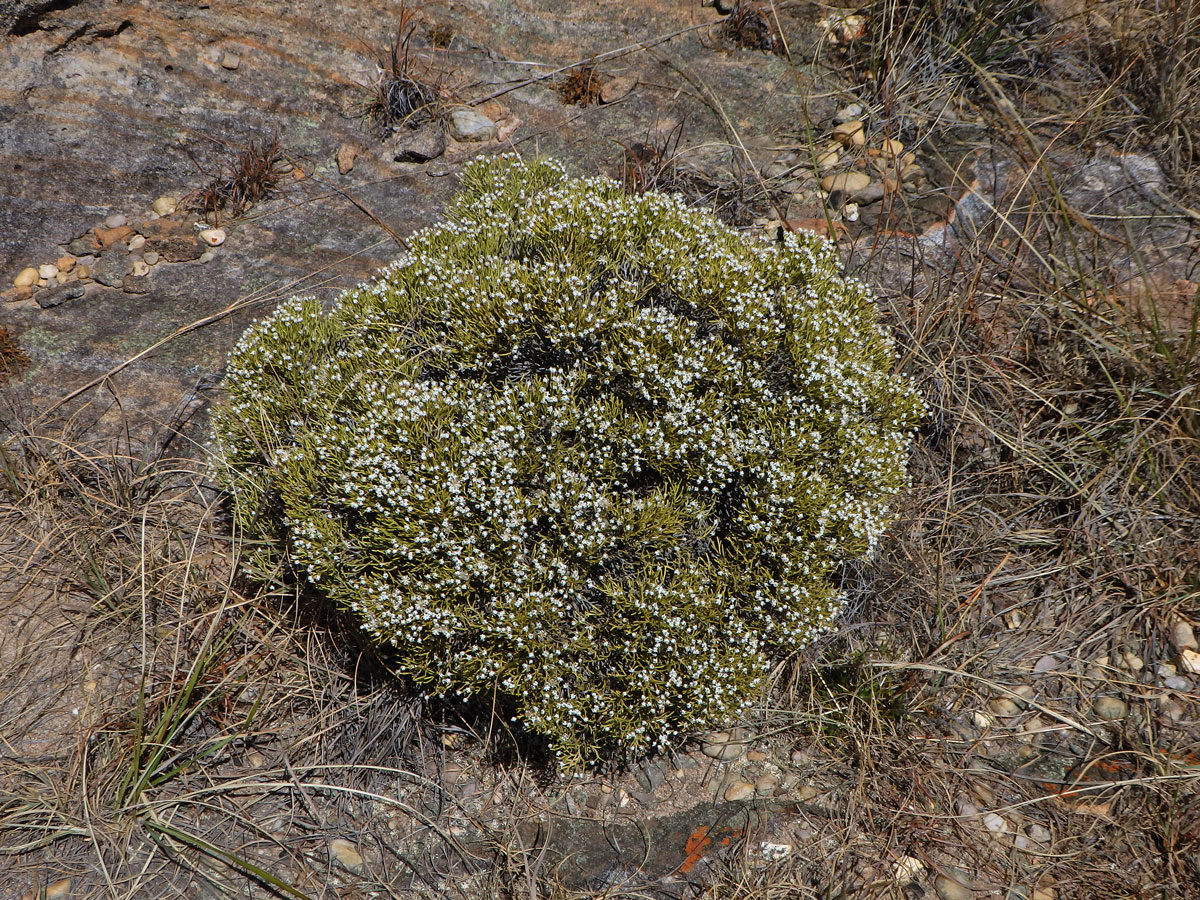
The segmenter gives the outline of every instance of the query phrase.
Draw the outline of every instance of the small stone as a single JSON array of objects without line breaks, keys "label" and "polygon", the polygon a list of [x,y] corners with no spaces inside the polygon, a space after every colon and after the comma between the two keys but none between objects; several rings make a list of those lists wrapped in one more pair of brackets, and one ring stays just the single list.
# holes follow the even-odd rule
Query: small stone
[{"label": "small stone", "polygon": [[746,755],[747,760],[754,762],[762,762],[769,758],[769,754],[761,750],[749,750]]},{"label": "small stone", "polygon": [[133,263],[132,273],[131,274],[135,276],[143,276],[149,273],[149,266],[143,259],[135,259]]},{"label": "small stone", "polygon": [[154,251],[149,251],[143,254],[143,260],[147,266],[154,266],[159,262],[160,256],[158,252]]},{"label": "small stone", "polygon": [[898,140],[892,139],[885,139],[880,143],[879,150],[880,154],[885,157],[890,159],[894,159],[901,156],[904,151],[904,144]]},{"label": "small stone", "polygon": [[104,226],[108,229],[117,229],[127,225],[128,221],[127,217],[122,214],[113,214],[104,219]]},{"label": "small stone", "polygon": [[834,122],[840,124],[860,120],[866,111],[864,105],[854,101],[836,112],[834,116]]},{"label": "small stone", "polygon": [[757,795],[767,797],[774,796],[777,792],[781,783],[779,776],[771,773],[765,773],[757,778],[754,784],[754,790]]},{"label": "small stone", "polygon": [[989,702],[988,709],[995,715],[1001,717],[1011,717],[1019,714],[1020,708],[1017,703],[1007,697],[998,697]]},{"label": "small stone", "polygon": [[1193,689],[1193,684],[1191,680],[1185,676],[1179,675],[1171,675],[1162,680],[1163,686],[1169,689],[1181,692],[1189,692]]},{"label": "small stone", "polygon": [[149,239],[144,247],[145,252],[156,252],[160,254],[161,260],[168,262],[184,262],[197,259],[204,251],[194,235],[188,234],[173,234],[167,237]]},{"label": "small stone", "polygon": [[840,155],[839,151],[831,149],[819,154],[816,160],[816,165],[819,172],[830,169],[837,165],[840,159]]},{"label": "small stone", "polygon": [[1188,649],[1195,650],[1200,649],[1193,627],[1189,622],[1178,618],[1171,626],[1170,641],[1177,651],[1181,652]]},{"label": "small stone", "polygon": [[239,68],[241,60],[237,54],[230,51],[226,51],[221,54],[220,65],[227,70],[235,70]]},{"label": "small stone", "polygon": [[59,270],[55,264],[43,264],[38,267],[38,278],[47,280],[56,278]]},{"label": "small stone", "polygon": [[211,247],[219,246],[225,242],[226,234],[224,230],[220,228],[213,228],[211,229],[205,229],[200,231],[197,236],[204,243]]},{"label": "small stone", "polygon": [[338,148],[336,155],[336,160],[338,168],[340,174],[344,175],[349,173],[353,169],[358,153],[358,147],[350,143],[343,143]]},{"label": "small stone", "polygon": [[329,843],[329,851],[334,861],[353,873],[361,873],[364,865],[364,860],[356,846],[351,842],[342,838],[334,838]]},{"label": "small stone", "polygon": [[957,874],[953,877],[943,874],[938,874],[934,880],[934,887],[937,894],[942,900],[971,900],[973,893],[970,883],[970,879],[961,874]]},{"label": "small stone", "polygon": [[423,163],[441,156],[446,150],[446,136],[441,126],[436,123],[429,123],[416,129],[401,128],[397,130],[391,150],[393,160],[397,162],[414,163]]},{"label": "small stone", "polygon": [[864,146],[866,137],[863,123],[858,120],[851,120],[836,125],[832,132],[833,138],[845,146]]},{"label": "small stone", "polygon": [[981,711],[974,711],[972,714],[972,721],[976,728],[982,730],[986,730],[992,727],[995,723],[994,718],[986,713]]},{"label": "small stone", "polygon": [[1033,671],[1037,674],[1045,674],[1055,670],[1058,665],[1058,659],[1053,654],[1044,655],[1035,663]]},{"label": "small stone", "polygon": [[44,896],[45,900],[63,900],[70,895],[71,880],[68,878],[62,878],[46,886]]},{"label": "small stone", "polygon": [[12,280],[15,287],[30,287],[36,284],[39,279],[39,269],[32,267],[26,267],[19,272],[17,276]]},{"label": "small stone", "polygon": [[868,187],[871,182],[870,176],[864,173],[856,172],[847,172],[824,177],[821,181],[821,188],[829,192],[839,190],[851,195]]},{"label": "small stone", "polygon": [[612,103],[622,99],[630,94],[639,83],[637,76],[628,75],[612,78],[601,87],[599,95],[601,103]]},{"label": "small stone", "polygon": [[901,170],[901,180],[906,183],[913,182],[918,182],[926,178],[925,173],[923,168],[918,164],[914,164],[906,166]]},{"label": "small stone", "polygon": [[33,287],[26,285],[24,286],[15,286],[0,293],[0,297],[6,302],[16,302],[28,299],[34,294]]},{"label": "small stone", "polygon": [[494,122],[486,116],[475,110],[467,108],[455,109],[451,114],[451,127],[453,135],[457,140],[469,142],[480,142],[495,139],[497,132],[497,128]]},{"label": "small stone", "polygon": [[1200,653],[1193,649],[1185,649],[1180,652],[1179,659],[1180,667],[1184,672],[1194,675],[1200,675]]},{"label": "small stone", "polygon": [[924,862],[917,858],[909,856],[903,856],[894,864],[893,876],[898,883],[903,884],[907,884],[913,880],[924,870],[925,866]]},{"label": "small stone", "polygon": [[144,294],[149,292],[151,288],[150,279],[144,275],[140,275],[130,274],[123,279],[121,285],[122,290],[131,294]]},{"label": "small stone", "polygon": [[41,308],[50,308],[55,307],[69,300],[77,299],[84,296],[85,290],[84,286],[77,282],[69,284],[38,291],[35,297],[38,304]]},{"label": "small stone", "polygon": [[72,240],[67,246],[67,251],[77,257],[91,255],[101,247],[93,234],[89,234]]},{"label": "small stone", "polygon": [[166,216],[175,211],[178,201],[175,197],[165,195],[156,199],[152,205],[152,210],[160,216]]},{"label": "small stone", "polygon": [[1097,716],[1106,721],[1115,721],[1124,718],[1128,713],[1128,706],[1123,700],[1113,697],[1100,697],[1093,703],[1093,708]]},{"label": "small stone", "polygon": [[1051,841],[1052,835],[1049,829],[1037,823],[1029,823],[1025,828],[1025,832],[1031,840],[1041,844],[1047,844]]},{"label": "small stone", "polygon": [[1177,670],[1176,666],[1170,663],[1159,663],[1155,668],[1156,674],[1161,678],[1165,678],[1173,676],[1177,674]]},{"label": "small stone", "polygon": [[1052,887],[1042,887],[1034,890],[1030,897],[1030,900],[1056,900],[1057,896],[1056,890]]},{"label": "small stone", "polygon": [[635,778],[645,791],[652,792],[664,783],[666,775],[663,766],[655,762],[650,762],[635,771]]},{"label": "small stone", "polygon": [[140,234],[135,234],[128,242],[128,247],[131,252],[142,248],[145,244],[147,240],[145,236]]},{"label": "small stone", "polygon": [[1004,818],[993,812],[990,812],[983,815],[982,822],[986,830],[991,833],[997,835],[1001,835],[1009,832],[1009,826],[1007,822]]},{"label": "small stone", "polygon": [[134,233],[132,228],[127,225],[123,225],[110,228],[99,228],[95,230],[95,236],[100,248],[105,249],[111,247],[115,244],[125,240]]},{"label": "small stone", "polygon": [[74,256],[61,256],[56,262],[56,267],[59,272],[70,272],[75,266],[77,261]]},{"label": "small stone", "polygon": [[201,263],[205,263],[209,262],[215,257],[215,253],[210,250],[206,250],[198,256],[197,261]]},{"label": "small stone", "polygon": [[91,280],[91,268],[87,265],[80,265],[76,268],[74,273],[80,281],[84,281]]},{"label": "small stone", "polygon": [[847,203],[842,209],[842,217],[844,221],[851,222],[857,222],[860,216],[858,204],[854,203]]},{"label": "small stone", "polygon": [[1141,672],[1144,667],[1144,661],[1138,656],[1130,651],[1122,651],[1122,662],[1129,671],[1136,673]]},{"label": "small stone", "polygon": [[124,278],[132,272],[131,262],[126,254],[113,252],[102,254],[91,270],[91,276],[98,282],[110,287],[120,287]]},{"label": "small stone", "polygon": [[743,781],[737,781],[727,787],[723,794],[724,799],[729,802],[735,802],[744,800],[753,796],[755,792],[755,787],[747,782]]},{"label": "small stone", "polygon": [[740,758],[745,752],[747,748],[744,743],[732,740],[731,735],[726,732],[714,732],[702,737],[701,750],[708,757],[723,761],[728,761]]},{"label": "small stone", "polygon": [[1183,705],[1176,699],[1170,697],[1166,697],[1159,700],[1158,703],[1161,714],[1169,721],[1175,723],[1179,722],[1186,716],[1186,711]]}]

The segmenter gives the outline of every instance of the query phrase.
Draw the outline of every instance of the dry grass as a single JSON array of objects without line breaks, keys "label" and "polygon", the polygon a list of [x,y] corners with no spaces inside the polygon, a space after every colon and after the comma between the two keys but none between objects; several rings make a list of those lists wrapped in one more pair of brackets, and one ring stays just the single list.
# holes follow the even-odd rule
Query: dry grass
[{"label": "dry grass", "polygon": [[[775,813],[793,855],[769,862],[748,836],[698,878],[695,894],[709,898],[929,898],[934,877],[963,866],[980,896],[1145,897],[1200,897],[1200,695],[1164,687],[1158,667],[1179,664],[1169,634],[1176,617],[1200,621],[1200,293],[1177,270],[1198,242],[1190,217],[1149,189],[1128,187],[1085,205],[1086,156],[1070,144],[1127,124],[1185,184],[1196,162],[1185,133],[1194,114],[1188,0],[1176,0],[1151,26],[1131,7],[1104,26],[1113,44],[1089,37],[1102,19],[1081,17],[1039,31],[1060,52],[1025,57],[1022,66],[1066,66],[1060,85],[1079,91],[1077,114],[1046,115],[1028,72],[994,60],[996,43],[1038,20],[1028,3],[951,10],[966,64],[933,82],[920,69],[937,49],[929,28],[944,4],[889,3],[882,12],[909,24],[873,38],[886,119],[872,128],[908,130],[935,156],[957,140],[930,110],[975,111],[993,124],[981,170],[993,171],[987,221],[958,231],[951,253],[929,243],[899,271],[887,231],[906,226],[900,204],[856,257],[884,290],[883,305],[909,374],[925,387],[931,412],[913,453],[913,488],[880,554],[839,573],[852,602],[843,629],[800,659],[781,662],[747,724],[786,779]],[[0,735],[0,895],[69,877],[78,896],[365,896],[605,898],[654,896],[648,888],[572,889],[537,841],[535,824],[572,788],[523,755],[490,711],[423,706],[386,675],[386,662],[347,642],[344,622],[296,592],[265,592],[236,574],[241,547],[193,451],[170,459],[164,434],[100,449],[65,427],[29,433],[11,416],[0,462],[0,604]],[[625,150],[628,189],[678,188],[690,176],[680,165],[680,131]],[[364,870],[354,877],[331,862],[328,840],[345,836],[364,850]],[[1122,699],[1129,714],[1105,721],[1094,706],[1103,697]],[[1157,86],[1132,61],[1159,59]],[[995,700],[1014,701],[1016,715],[997,716]],[[1069,25],[1090,50],[1060,40]],[[629,787],[629,772],[596,775]],[[1096,66],[1110,66],[1111,82],[1094,81]],[[1196,203],[1167,182],[1158,191]]]},{"label": "dry grass", "polygon": [[225,215],[237,220],[245,215],[253,206],[277,192],[282,179],[290,167],[277,134],[267,137],[250,139],[241,150],[230,150],[229,157],[219,172],[211,176],[206,184],[181,199],[182,208],[198,211],[215,224]]},{"label": "dry grass", "polygon": [[[429,81],[419,66],[411,47],[412,39],[419,24],[416,14],[403,3],[399,7],[396,35],[385,59],[379,60],[379,73],[361,110],[361,115],[371,129],[381,138],[385,138],[397,127],[416,128],[439,117],[441,108],[439,87]],[[453,31],[441,26],[435,26],[429,38],[435,47],[447,46],[453,37]]]}]

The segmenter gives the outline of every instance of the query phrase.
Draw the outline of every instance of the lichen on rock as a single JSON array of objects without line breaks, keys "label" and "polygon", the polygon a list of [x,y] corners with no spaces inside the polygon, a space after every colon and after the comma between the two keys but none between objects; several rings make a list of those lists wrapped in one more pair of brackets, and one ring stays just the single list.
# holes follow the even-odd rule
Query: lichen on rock
[{"label": "lichen on rock", "polygon": [[832,247],[816,237],[788,234],[780,245],[750,242],[674,195],[628,196],[608,178],[570,179],[559,164],[507,155],[471,163],[445,223],[413,235],[409,252],[370,283],[344,293],[330,308],[310,297],[290,300],[243,336],[228,366],[228,400],[215,416],[215,461],[241,530],[358,618],[373,640],[392,649],[400,670],[435,694],[505,695],[523,727],[546,738],[564,766],[575,767],[611,753],[644,753],[721,722],[750,699],[770,660],[797,651],[826,629],[843,604],[830,575],[837,562],[869,552],[888,522],[890,506],[904,484],[910,436],[922,408],[913,385],[894,373],[894,350],[863,284],[841,276]]}]

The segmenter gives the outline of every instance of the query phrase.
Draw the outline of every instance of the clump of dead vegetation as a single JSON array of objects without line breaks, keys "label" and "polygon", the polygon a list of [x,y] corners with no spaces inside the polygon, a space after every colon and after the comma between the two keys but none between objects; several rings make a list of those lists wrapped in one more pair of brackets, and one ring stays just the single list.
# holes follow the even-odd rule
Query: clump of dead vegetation
[{"label": "clump of dead vegetation", "polygon": [[213,222],[218,222],[222,217],[241,218],[255,205],[278,192],[283,178],[292,168],[286,156],[278,133],[269,136],[250,139],[242,149],[232,152],[219,171],[203,186],[185,196],[181,202],[183,208],[197,211]]},{"label": "clump of dead vegetation", "polygon": [[562,80],[557,84],[555,89],[565,103],[571,105],[588,106],[596,104],[599,100],[604,81],[595,67],[586,63],[572,68]]},{"label": "clump of dead vegetation", "polygon": [[743,48],[777,53],[783,50],[783,42],[771,4],[757,0],[739,0],[732,7],[721,25],[721,33],[726,39]]},{"label": "clump of dead vegetation", "polygon": [[8,326],[0,325],[0,385],[10,379],[18,376],[29,366],[29,358],[20,346],[15,336],[11,334]]},{"label": "clump of dead vegetation", "polygon": [[[398,127],[416,128],[440,116],[440,93],[436,85],[429,82],[419,67],[411,46],[413,37],[419,24],[416,14],[402,3],[398,13],[399,22],[395,37],[385,59],[379,61],[379,73],[362,108],[362,115],[368,126],[381,137],[385,137]],[[453,31],[436,26],[429,37],[434,46],[445,46],[437,42],[444,40],[446,46],[453,37]]]}]

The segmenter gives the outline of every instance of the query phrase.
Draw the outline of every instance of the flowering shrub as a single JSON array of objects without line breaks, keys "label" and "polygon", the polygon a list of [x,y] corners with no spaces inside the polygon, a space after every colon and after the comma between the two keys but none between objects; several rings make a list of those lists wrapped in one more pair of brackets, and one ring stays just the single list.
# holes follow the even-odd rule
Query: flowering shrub
[{"label": "flowering shrub", "polygon": [[245,334],[229,362],[227,402],[215,417],[217,471],[232,493],[236,520],[245,532],[283,550],[307,581],[356,614],[374,641],[393,648],[400,668],[434,693],[505,694],[526,728],[546,737],[566,767],[612,752],[643,752],[724,720],[750,697],[770,657],[796,651],[826,628],[843,603],[830,578],[836,561],[868,552],[887,523],[889,504],[904,484],[909,435],[921,410],[912,384],[892,374],[893,350],[862,284],[841,277],[831,247],[814,237],[787,234],[781,246],[747,242],[709,215],[667,195],[626,196],[612,180],[570,180],[556,163],[504,156],[470,164],[446,223],[414,235],[407,255],[327,308],[314,299],[292,299]]}]

